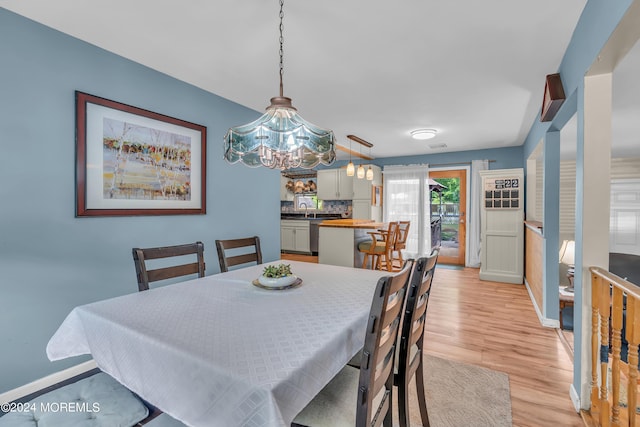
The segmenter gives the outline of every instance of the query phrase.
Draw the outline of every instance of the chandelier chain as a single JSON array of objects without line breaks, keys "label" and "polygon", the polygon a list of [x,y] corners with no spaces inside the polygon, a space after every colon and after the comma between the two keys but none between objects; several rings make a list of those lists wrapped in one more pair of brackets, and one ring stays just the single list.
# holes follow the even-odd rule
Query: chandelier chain
[{"label": "chandelier chain", "polygon": [[283,45],[284,41],[283,34],[283,19],[284,15],[283,8],[284,0],[280,0],[280,11],[279,16],[280,20],[279,31],[280,35],[279,40],[280,49],[279,50],[279,55],[280,61],[279,65],[280,87],[280,97],[283,97]]},{"label": "chandelier chain", "polygon": [[319,164],[330,165],[335,161],[335,136],[331,130],[322,129],[307,122],[299,116],[296,109],[292,106],[291,99],[284,96],[283,84],[284,66],[284,10],[284,0],[279,0],[280,5],[279,18],[279,70],[280,96],[272,97],[266,113],[258,119],[244,125],[230,128],[225,137],[225,159],[230,163],[242,162],[249,166],[253,167],[261,165],[273,169],[277,168],[283,170],[301,168],[310,169]]}]

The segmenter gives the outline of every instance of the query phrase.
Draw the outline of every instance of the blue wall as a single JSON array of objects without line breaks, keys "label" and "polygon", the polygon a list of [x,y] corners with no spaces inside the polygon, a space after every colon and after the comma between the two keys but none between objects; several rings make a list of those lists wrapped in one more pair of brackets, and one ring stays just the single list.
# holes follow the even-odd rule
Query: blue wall
[{"label": "blue wall", "polygon": [[[527,158],[543,138],[547,144],[558,145],[560,141],[555,131],[560,130],[573,115],[578,113],[577,145],[578,149],[577,163],[576,210],[576,259],[574,283],[578,284],[576,288],[574,310],[574,358],[574,372],[573,387],[580,395],[582,408],[588,408],[588,378],[582,378],[582,364],[584,360],[582,352],[583,325],[580,321],[583,317],[582,308],[583,304],[582,275],[582,224],[583,212],[581,208],[584,191],[582,179],[583,174],[591,172],[583,169],[583,160],[580,153],[584,144],[581,100],[584,89],[584,77],[631,4],[633,0],[621,0],[613,2],[606,0],[589,0],[585,6],[559,67],[565,93],[567,99],[552,122],[541,123],[536,116],[525,141],[523,154],[525,163]],[[546,249],[550,252],[545,254],[545,269],[549,272],[547,279],[556,277],[557,265],[557,243],[559,239],[557,221],[559,206],[549,203],[544,206],[545,229],[544,236]],[[552,179],[557,176],[558,170],[553,170],[549,176],[545,175],[545,192],[557,192],[557,180]],[[557,282],[548,280],[546,284],[547,302],[557,297]],[[558,163],[558,159],[546,159],[545,166]],[[547,231],[547,218],[552,218],[552,229]],[[552,156],[559,156],[556,145]],[[549,152],[545,146],[545,155]]]},{"label": "blue wall", "polygon": [[586,73],[607,41],[632,2],[632,0],[621,0],[613,2],[608,0],[589,0],[585,6],[557,72],[561,74],[563,86],[567,99],[552,122],[540,122],[539,115],[535,117],[524,145],[524,153],[525,159],[530,155],[550,127],[559,130],[575,114],[577,106],[576,99],[576,92]]},{"label": "blue wall", "polygon": [[[499,169],[520,168],[524,167],[523,146],[465,151],[397,157],[378,158],[371,161],[371,163],[382,167],[389,165],[406,165],[429,164],[430,167],[437,167],[442,164],[452,168],[459,166],[468,166],[472,160],[494,160],[490,164],[490,169]],[[337,167],[344,166],[349,162],[345,161],[340,161],[330,167]],[[359,163],[356,158],[355,163]]]},{"label": "blue wall", "polygon": [[[258,113],[19,16],[0,8],[0,163],[0,323],[3,327],[0,348],[0,393],[87,359],[77,358],[52,363],[46,358],[45,345],[69,311],[77,305],[137,291],[131,248],[184,243],[199,240],[204,242],[208,275],[219,272],[214,239],[260,235],[265,260],[279,258],[279,172],[263,168],[251,169],[241,165],[227,165],[223,159],[222,139],[228,127],[256,119]],[[75,180],[74,176],[75,140],[75,90],[85,92],[202,125],[207,126],[207,214],[157,217],[75,218]]]}]

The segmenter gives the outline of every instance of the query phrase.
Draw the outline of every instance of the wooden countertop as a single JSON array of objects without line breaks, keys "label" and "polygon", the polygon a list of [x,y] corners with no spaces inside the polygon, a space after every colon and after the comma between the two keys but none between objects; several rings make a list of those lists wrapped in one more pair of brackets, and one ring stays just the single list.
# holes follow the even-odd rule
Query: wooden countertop
[{"label": "wooden countertop", "polygon": [[319,224],[320,227],[352,228],[353,229],[371,229],[386,228],[387,224],[366,219],[339,219],[335,220],[326,220]]}]

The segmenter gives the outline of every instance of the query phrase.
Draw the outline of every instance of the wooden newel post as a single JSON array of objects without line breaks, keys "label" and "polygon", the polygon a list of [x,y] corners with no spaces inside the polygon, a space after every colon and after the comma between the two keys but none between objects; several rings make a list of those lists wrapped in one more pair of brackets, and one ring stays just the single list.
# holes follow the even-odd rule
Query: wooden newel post
[{"label": "wooden newel post", "polygon": [[[611,314],[612,322],[612,396],[613,400],[612,409],[612,426],[620,426],[620,375],[621,335],[623,320],[623,290],[617,287],[613,287],[613,306]],[[632,411],[628,413],[632,416]]]},{"label": "wooden newel post", "polygon": [[640,342],[640,301],[634,298],[627,298],[626,328],[626,337],[628,344],[628,365],[629,369],[628,392],[628,400],[629,426],[633,427],[636,426],[635,408],[637,396],[638,364],[638,346]]},{"label": "wooden newel post", "polygon": [[600,427],[610,427],[610,416],[607,385],[608,375],[609,328],[609,322],[611,302],[609,284],[598,277],[597,283],[598,291],[598,302],[600,322],[600,349],[599,353],[600,365],[600,376],[601,380],[599,405],[600,415]]},{"label": "wooden newel post", "polygon": [[592,313],[591,330],[591,406],[590,410],[592,414],[599,412],[598,407],[599,398],[598,393],[598,355],[599,341],[598,337],[599,323],[598,306],[599,308],[599,284],[600,278],[596,275],[592,273],[592,284],[591,313]]}]

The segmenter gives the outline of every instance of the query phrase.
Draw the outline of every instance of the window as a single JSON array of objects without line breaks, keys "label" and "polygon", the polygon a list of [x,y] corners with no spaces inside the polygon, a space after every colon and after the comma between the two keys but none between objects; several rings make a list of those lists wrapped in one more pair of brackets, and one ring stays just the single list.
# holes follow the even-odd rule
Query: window
[{"label": "window", "polygon": [[294,205],[296,211],[307,211],[322,210],[322,201],[318,199],[316,195],[308,194],[295,194]]},{"label": "window", "polygon": [[410,230],[406,245],[406,252],[408,257],[424,256],[431,252],[429,191],[428,178],[428,165],[396,167],[384,167],[384,221],[411,221]]}]

